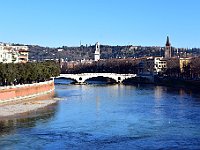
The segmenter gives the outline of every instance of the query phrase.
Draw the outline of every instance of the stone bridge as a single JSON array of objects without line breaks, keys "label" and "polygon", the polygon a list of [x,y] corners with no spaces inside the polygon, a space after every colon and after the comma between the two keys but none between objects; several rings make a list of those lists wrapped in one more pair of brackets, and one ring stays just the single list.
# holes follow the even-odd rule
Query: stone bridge
[{"label": "stone bridge", "polygon": [[75,81],[80,84],[82,84],[87,80],[92,78],[101,77],[108,78],[112,79],[118,83],[122,83],[125,79],[132,78],[136,77],[138,75],[134,74],[125,74],[109,73],[84,73],[80,74],[59,74],[61,75],[55,78],[64,78],[71,79]]}]

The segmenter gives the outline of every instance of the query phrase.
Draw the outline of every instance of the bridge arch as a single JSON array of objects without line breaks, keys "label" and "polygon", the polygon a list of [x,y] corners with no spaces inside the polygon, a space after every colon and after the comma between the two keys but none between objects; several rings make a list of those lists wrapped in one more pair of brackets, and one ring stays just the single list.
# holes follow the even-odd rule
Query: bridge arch
[{"label": "bridge arch", "polygon": [[79,82],[74,78],[66,77],[56,77],[56,79],[64,79],[72,81],[71,83],[75,82],[75,83]]},{"label": "bridge arch", "polygon": [[[86,82],[92,79],[97,79],[97,78],[101,79],[101,77],[103,82],[103,79],[110,79],[111,81],[112,83],[112,81],[117,83],[116,79],[110,77],[104,76],[94,76],[86,78],[84,82]],[[101,80],[100,79],[100,81],[101,81]]]}]

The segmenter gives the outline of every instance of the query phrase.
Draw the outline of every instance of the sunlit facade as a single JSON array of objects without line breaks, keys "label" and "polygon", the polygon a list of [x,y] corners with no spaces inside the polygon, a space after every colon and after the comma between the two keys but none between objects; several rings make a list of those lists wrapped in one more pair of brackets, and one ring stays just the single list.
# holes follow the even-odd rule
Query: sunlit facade
[{"label": "sunlit facade", "polygon": [[0,46],[0,63],[24,63],[28,62],[28,46],[14,46],[9,44],[1,43]]}]

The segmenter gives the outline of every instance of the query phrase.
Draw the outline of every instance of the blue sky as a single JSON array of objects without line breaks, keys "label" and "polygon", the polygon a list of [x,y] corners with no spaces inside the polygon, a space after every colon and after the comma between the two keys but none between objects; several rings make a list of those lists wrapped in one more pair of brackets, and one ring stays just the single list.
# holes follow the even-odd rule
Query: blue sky
[{"label": "blue sky", "polygon": [[169,35],[172,45],[176,47],[200,47],[200,0],[1,0],[0,15],[0,41],[5,42],[29,44],[35,44],[45,46],[55,47],[64,45],[69,46],[79,46],[80,41],[84,44],[93,44],[98,40],[101,44],[116,45],[128,45],[157,46],[164,46],[166,40],[166,36]]}]

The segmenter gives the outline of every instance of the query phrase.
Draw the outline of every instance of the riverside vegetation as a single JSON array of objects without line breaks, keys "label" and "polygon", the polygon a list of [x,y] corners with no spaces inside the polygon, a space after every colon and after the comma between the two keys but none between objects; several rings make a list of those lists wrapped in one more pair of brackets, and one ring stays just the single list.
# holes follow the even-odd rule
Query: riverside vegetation
[{"label": "riverside vegetation", "polygon": [[0,63],[0,86],[4,86],[22,84],[28,84],[46,81],[51,79],[51,77],[54,77],[59,75],[60,73],[60,68],[58,63],[51,61],[47,61],[45,62],[35,62],[25,63],[13,64],[15,63],[6,64]]},{"label": "riverside vegetation", "polygon": [[[61,69],[61,73],[92,73],[90,72],[97,73],[119,73],[126,74],[130,73],[139,74],[144,74],[146,73],[154,77],[154,83],[160,85],[179,86],[199,88],[200,86],[200,57],[193,57],[188,64],[185,64],[181,69],[180,65],[179,58],[172,58],[167,60],[167,68],[157,74],[154,73],[154,64],[149,64],[149,62],[147,62],[145,58],[137,59],[113,59],[101,60],[97,62],[89,63],[81,64],[83,63],[76,64],[74,67],[70,66],[66,63],[63,64]],[[147,78],[138,77],[138,78],[130,79],[126,80],[130,83],[133,82],[152,83],[152,81],[149,82]]]}]

